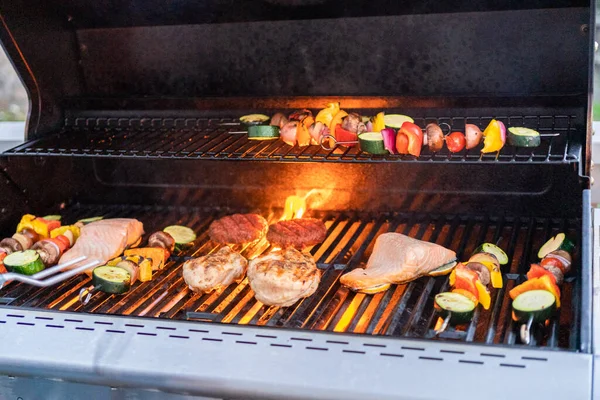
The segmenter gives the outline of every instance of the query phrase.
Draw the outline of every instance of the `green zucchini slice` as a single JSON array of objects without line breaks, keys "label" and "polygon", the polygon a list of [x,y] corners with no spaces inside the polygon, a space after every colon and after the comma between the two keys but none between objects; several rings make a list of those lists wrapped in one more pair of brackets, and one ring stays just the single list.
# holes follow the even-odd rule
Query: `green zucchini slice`
[{"label": "green zucchini slice", "polygon": [[450,315],[450,324],[455,325],[469,322],[472,319],[476,305],[473,301],[459,293],[448,292],[444,292],[436,295],[434,300],[435,308],[440,314],[443,319]]},{"label": "green zucchini slice", "polygon": [[44,220],[49,221],[61,221],[61,218],[63,218],[59,215],[49,215],[42,217]]},{"label": "green zucchini slice", "polygon": [[518,147],[538,147],[541,143],[541,138],[539,132],[535,131],[535,130],[523,127],[512,127],[508,129],[508,144]]},{"label": "green zucchini slice", "polygon": [[249,126],[266,124],[269,120],[270,119],[267,115],[261,114],[251,114],[240,117],[240,122],[245,125],[249,127]]},{"label": "green zucchini slice", "polygon": [[276,139],[280,137],[280,129],[278,126],[268,125],[254,125],[248,127],[248,139],[253,140],[269,140]]},{"label": "green zucchini slice", "polygon": [[362,151],[367,153],[379,155],[388,154],[388,150],[385,148],[382,134],[379,132],[366,132],[359,135],[358,136],[360,147]]},{"label": "green zucchini slice", "polygon": [[196,239],[196,235],[193,230],[184,226],[174,225],[166,227],[163,231],[171,235],[175,241],[179,245],[184,245],[192,242]]},{"label": "green zucchini slice", "polygon": [[572,252],[574,248],[574,244],[568,239],[564,233],[560,233],[550,239],[542,246],[538,252],[538,258],[542,259],[551,252],[559,250],[565,250],[568,254]]},{"label": "green zucchini slice", "polygon": [[45,269],[45,267],[39,253],[34,250],[26,250],[24,251],[20,251],[14,252],[5,257],[3,261],[4,265],[9,271],[25,275],[32,275]]},{"label": "green zucchini slice", "polygon": [[494,244],[490,243],[484,243],[477,247],[473,253],[473,254],[482,253],[489,253],[495,256],[498,261],[501,265],[506,265],[508,262],[508,257],[506,253],[499,247]]},{"label": "green zucchini slice", "polygon": [[103,217],[101,216],[95,216],[97,217],[92,217],[79,220],[78,223],[82,223],[82,224],[86,225],[90,223],[98,221],[103,219]]},{"label": "green zucchini slice", "polygon": [[92,284],[105,293],[118,294],[122,294],[128,291],[131,285],[131,277],[129,271],[117,266],[101,266],[95,268],[92,273]]},{"label": "green zucchini slice", "polygon": [[405,115],[397,114],[387,114],[385,115],[384,116],[384,123],[386,127],[388,127],[396,129],[400,129],[403,123],[406,122],[414,123],[414,119],[410,117]]},{"label": "green zucchini slice", "polygon": [[534,322],[542,322],[550,318],[556,309],[556,303],[554,295],[550,292],[545,290],[532,290],[523,293],[516,297],[512,304],[513,310],[513,318],[515,321],[526,322],[532,316]]}]

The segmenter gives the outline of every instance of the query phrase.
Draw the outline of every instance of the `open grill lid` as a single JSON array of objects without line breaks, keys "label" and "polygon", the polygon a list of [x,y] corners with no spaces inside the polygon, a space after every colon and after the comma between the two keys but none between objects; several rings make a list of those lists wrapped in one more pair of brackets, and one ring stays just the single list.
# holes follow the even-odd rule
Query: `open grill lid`
[{"label": "open grill lid", "polygon": [[397,104],[436,107],[458,102],[470,106],[531,103],[539,106],[551,103],[587,109],[591,63],[590,5],[586,2],[536,1],[519,6],[507,1],[485,3],[464,1],[450,5],[432,1],[397,2],[384,0],[349,2],[341,6],[328,0],[262,0],[193,2],[85,2],[77,1],[17,2],[2,0],[1,8],[0,40],[12,59],[31,96],[32,106],[28,132],[30,139],[62,126],[66,109],[199,109],[207,106],[197,100],[215,97],[250,98],[249,106],[260,104],[256,99],[286,96],[362,96],[399,97]]}]

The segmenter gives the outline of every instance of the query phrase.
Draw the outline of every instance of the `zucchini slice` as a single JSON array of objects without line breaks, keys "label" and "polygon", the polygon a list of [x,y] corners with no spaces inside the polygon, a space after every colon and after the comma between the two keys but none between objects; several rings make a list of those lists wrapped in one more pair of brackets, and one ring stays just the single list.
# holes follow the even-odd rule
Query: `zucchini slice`
[{"label": "zucchini slice", "polygon": [[240,119],[239,119],[241,123],[249,127],[249,126],[265,124],[269,121],[270,118],[266,115],[262,114],[250,114],[240,117]]},{"label": "zucchini slice", "polygon": [[490,243],[484,243],[477,247],[473,253],[473,254],[482,253],[489,253],[495,256],[498,261],[501,265],[506,265],[508,262],[508,257],[506,253],[499,247],[494,244]]},{"label": "zucchini slice", "polygon": [[10,254],[4,258],[3,262],[8,271],[9,271],[25,275],[32,275],[45,269],[44,264],[38,252],[34,250],[26,250],[24,251],[18,251]]},{"label": "zucchini slice", "polygon": [[414,123],[414,119],[410,117],[405,115],[397,114],[387,114],[385,115],[384,116],[384,123],[386,127],[388,127],[396,129],[400,129],[403,123],[406,122]]},{"label": "zucchini slice", "polygon": [[98,221],[103,219],[103,217],[101,216],[95,216],[97,217],[92,217],[79,220],[78,223],[81,223],[85,225],[89,224],[89,223]]},{"label": "zucchini slice", "polygon": [[63,218],[59,215],[49,215],[42,217],[44,220],[49,221],[61,221],[61,218]]},{"label": "zucchini slice", "polygon": [[513,319],[516,321],[526,322],[532,316],[534,322],[543,322],[551,317],[556,308],[556,303],[554,295],[550,292],[545,290],[532,290],[523,293],[516,297],[512,304],[513,310]]},{"label": "zucchini slice", "polygon": [[560,233],[548,240],[540,249],[538,253],[538,258],[542,259],[551,252],[559,250],[565,250],[568,254],[572,252],[574,248],[574,244],[568,239],[564,233]]},{"label": "zucchini slice", "polygon": [[192,242],[196,239],[196,235],[193,230],[187,227],[183,226],[176,225],[172,225],[165,228],[163,231],[171,235],[175,241],[179,245],[184,245]]},{"label": "zucchini slice", "polygon": [[508,144],[518,147],[536,147],[541,144],[541,140],[539,132],[529,128],[521,127],[512,127],[508,129]]},{"label": "zucchini slice", "polygon": [[456,267],[457,263],[457,261],[455,260],[441,266],[431,271],[428,275],[431,276],[443,276],[449,274]]},{"label": "zucchini slice", "polygon": [[248,127],[248,139],[253,140],[269,140],[276,139],[280,137],[280,129],[278,126],[268,125],[253,125]]},{"label": "zucchini slice", "polygon": [[385,147],[382,134],[379,132],[366,132],[359,135],[358,136],[360,147],[362,151],[367,153],[379,155],[388,154],[388,150]]},{"label": "zucchini slice", "polygon": [[131,285],[131,278],[130,274],[127,270],[117,266],[110,266],[106,265],[104,266],[96,267],[92,273],[92,284],[105,293],[118,294],[122,294],[128,291]]},{"label": "zucchini slice", "polygon": [[434,300],[435,308],[444,319],[450,314],[450,323],[451,325],[466,323],[472,319],[476,305],[472,300],[461,294],[452,292],[444,292],[436,295]]}]

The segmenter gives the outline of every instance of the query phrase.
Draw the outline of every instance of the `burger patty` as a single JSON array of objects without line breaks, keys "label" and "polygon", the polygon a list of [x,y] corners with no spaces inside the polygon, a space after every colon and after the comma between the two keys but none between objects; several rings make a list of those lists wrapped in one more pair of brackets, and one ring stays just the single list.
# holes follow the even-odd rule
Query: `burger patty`
[{"label": "burger patty", "polygon": [[283,248],[293,247],[299,249],[318,244],[325,240],[327,231],[325,224],[320,220],[312,218],[297,219],[281,221],[270,226],[267,235],[267,240],[275,246]]},{"label": "burger patty", "polygon": [[264,237],[268,228],[268,223],[262,216],[255,214],[236,214],[227,216],[212,222],[209,228],[209,234],[212,241],[222,244],[241,244],[253,242]]}]

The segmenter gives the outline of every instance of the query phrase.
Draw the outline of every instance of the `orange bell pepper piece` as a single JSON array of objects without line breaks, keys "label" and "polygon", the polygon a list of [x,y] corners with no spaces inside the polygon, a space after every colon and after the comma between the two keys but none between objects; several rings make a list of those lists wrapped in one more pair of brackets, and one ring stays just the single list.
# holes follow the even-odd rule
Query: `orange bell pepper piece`
[{"label": "orange bell pepper piece", "polygon": [[[398,133],[398,137],[402,134],[406,136],[408,140],[407,153],[417,157],[420,155],[422,147],[423,141],[423,134],[421,128],[417,125],[408,121],[403,123],[401,128]],[[397,146],[398,144],[398,139],[397,140]],[[400,152],[400,149],[397,150]]]}]

